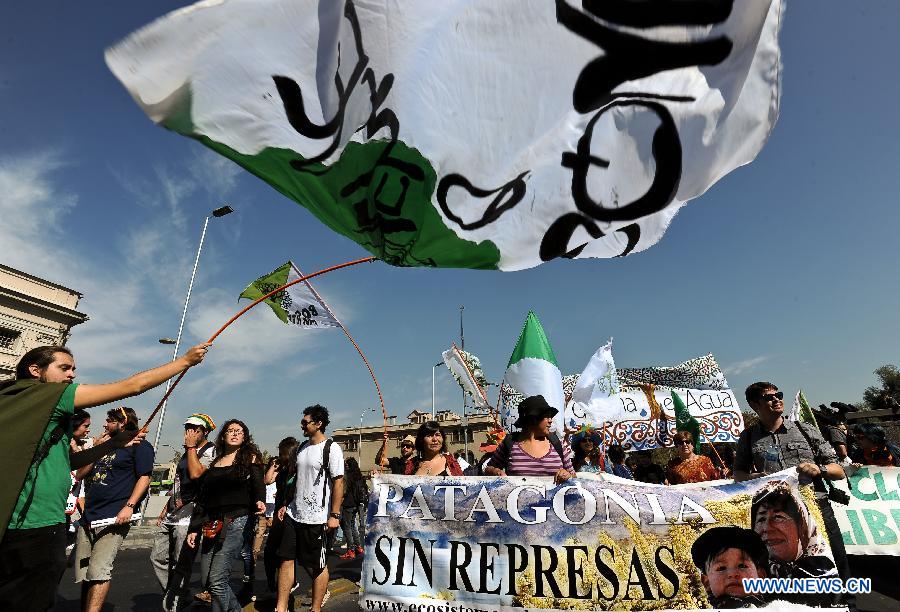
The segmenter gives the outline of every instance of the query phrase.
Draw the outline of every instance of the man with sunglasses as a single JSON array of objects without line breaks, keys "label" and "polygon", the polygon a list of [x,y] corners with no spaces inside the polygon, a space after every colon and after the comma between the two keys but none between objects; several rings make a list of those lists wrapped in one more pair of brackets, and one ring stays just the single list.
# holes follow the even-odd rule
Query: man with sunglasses
[{"label": "man with sunglasses", "polygon": [[749,405],[759,417],[759,422],[742,432],[738,442],[734,468],[735,480],[740,481],[763,476],[792,467],[797,467],[801,485],[810,484],[819,476],[832,480],[845,479],[845,473],[839,464],[833,448],[824,439],[816,427],[800,422],[793,422],[783,418],[784,406],[783,395],[774,384],[767,382],[756,382],[747,387],[745,396]]},{"label": "man with sunglasses", "polygon": [[281,559],[278,577],[278,597],[275,612],[286,612],[289,608],[289,595],[295,582],[294,571],[295,561],[307,572],[313,581],[310,612],[320,612],[327,590],[329,575],[326,559],[341,518],[341,509],[344,492],[343,470],[344,460],[340,445],[333,442],[324,434],[330,418],[324,406],[316,404],[305,409],[300,424],[301,431],[307,439],[296,451],[296,475],[293,486],[285,492],[285,505],[278,509],[278,517],[284,524],[278,555]]},{"label": "man with sunglasses", "polygon": [[[387,465],[391,473],[398,474],[404,474],[407,461],[412,458],[415,452],[415,436],[407,435],[400,441],[400,448],[401,456],[388,458]],[[375,459],[376,466],[380,466],[385,451],[386,441],[379,450]]]},{"label": "man with sunglasses", "polygon": [[[792,467],[797,467],[800,485],[814,484],[816,503],[822,514],[837,569],[842,579],[848,580],[850,573],[842,537],[827,496],[824,479],[839,480],[846,477],[843,469],[837,462],[837,456],[830,443],[824,440],[817,427],[800,421],[791,421],[784,418],[784,396],[775,385],[769,382],[756,382],[746,388],[745,399],[758,416],[760,421],[742,432],[738,441],[734,466],[734,480],[739,481],[757,478]],[[855,598],[848,595],[843,604],[855,609]]]}]

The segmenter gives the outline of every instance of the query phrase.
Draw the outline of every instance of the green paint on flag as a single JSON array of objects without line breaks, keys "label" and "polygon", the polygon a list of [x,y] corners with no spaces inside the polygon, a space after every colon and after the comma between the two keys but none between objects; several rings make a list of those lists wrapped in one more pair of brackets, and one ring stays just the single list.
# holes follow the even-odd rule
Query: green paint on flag
[{"label": "green paint on flag", "polygon": [[801,389],[798,393],[798,397],[800,405],[799,414],[799,420],[807,423],[817,428],[818,430],[818,424],[815,418],[814,414]]},{"label": "green paint on flag", "polygon": [[516,345],[508,363],[508,367],[526,358],[532,358],[541,359],[550,363],[558,368],[558,363],[553,350],[542,326],[533,311],[529,311]]},{"label": "green paint on flag", "polygon": [[293,166],[304,158],[289,149],[267,148],[254,155],[245,155],[203,136],[193,135],[203,144],[234,161],[307,209],[331,229],[358,243],[382,261],[397,266],[449,267],[497,270],[500,259],[499,248],[489,239],[478,243],[459,238],[444,222],[432,202],[436,181],[436,174],[430,162],[415,149],[400,141],[377,140],[364,143],[348,142],[338,160],[329,166],[319,163],[297,168]]},{"label": "green paint on flag", "polygon": [[[272,272],[257,279],[247,286],[244,291],[240,294],[239,299],[246,299],[255,300],[283,285],[287,283],[291,266],[289,261]],[[283,305],[283,301],[287,291],[281,290],[264,301],[273,311],[283,323],[288,323],[288,314]]]},{"label": "green paint on flag", "polygon": [[698,421],[692,416],[679,396],[672,390],[671,394],[673,402],[676,419],[676,431],[686,431],[691,433],[694,443],[694,453],[700,454],[700,427]]}]

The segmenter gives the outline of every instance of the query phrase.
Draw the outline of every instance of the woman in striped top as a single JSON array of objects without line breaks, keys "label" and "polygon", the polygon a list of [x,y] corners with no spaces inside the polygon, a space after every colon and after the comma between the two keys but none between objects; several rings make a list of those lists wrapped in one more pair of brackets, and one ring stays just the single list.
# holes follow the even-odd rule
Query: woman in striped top
[{"label": "woman in striped top", "polygon": [[547,403],[543,396],[538,395],[526,398],[519,405],[519,416],[514,425],[522,430],[505,439],[498,447],[489,463],[484,470],[486,475],[505,476],[553,476],[556,483],[564,482],[575,476],[572,466],[570,447],[550,431],[553,417],[559,412]]}]

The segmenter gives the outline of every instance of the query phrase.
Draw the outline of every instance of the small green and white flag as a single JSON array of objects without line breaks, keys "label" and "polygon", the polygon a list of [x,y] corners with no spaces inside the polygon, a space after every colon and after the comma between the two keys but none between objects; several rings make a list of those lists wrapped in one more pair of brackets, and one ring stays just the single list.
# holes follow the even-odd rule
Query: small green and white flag
[{"label": "small green and white flag", "polygon": [[808,403],[802,390],[798,390],[793,403],[791,412],[788,419],[793,422],[800,421],[810,424],[818,429],[818,425],[812,410]]},{"label": "small green and white flag", "polygon": [[[274,294],[264,301],[282,322],[304,328],[341,328],[341,324],[308,281],[303,281]],[[240,294],[239,298],[256,300],[277,288],[303,276],[293,263],[289,261],[272,272],[255,280]]]},{"label": "small green and white flag", "polygon": [[[529,311],[522,330],[508,364],[504,379],[507,384],[513,387],[524,397],[542,395],[550,406],[559,410],[553,421],[553,429],[561,436],[564,432],[564,418],[565,404],[562,377],[555,354],[537,317],[533,311]],[[507,419],[510,424],[517,419],[517,408],[512,408],[507,414]]]},{"label": "small green and white flag", "polygon": [[701,434],[699,422],[691,415],[688,409],[678,394],[673,389],[671,393],[676,419],[676,431],[686,431],[691,433],[694,443],[694,451],[696,455],[700,453]]}]

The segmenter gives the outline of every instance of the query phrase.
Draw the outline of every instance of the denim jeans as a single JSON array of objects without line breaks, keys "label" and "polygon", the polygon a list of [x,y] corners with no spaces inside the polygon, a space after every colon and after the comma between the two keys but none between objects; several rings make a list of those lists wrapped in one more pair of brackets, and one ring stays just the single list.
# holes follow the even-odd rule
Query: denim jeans
[{"label": "denim jeans", "polygon": [[248,516],[243,533],[243,541],[240,555],[243,562],[243,576],[253,578],[255,577],[255,558],[253,554],[253,547],[256,534],[257,520],[257,516]]},{"label": "denim jeans", "polygon": [[163,607],[168,610],[175,610],[184,607],[192,601],[188,589],[193,565],[198,549],[188,547],[185,542],[189,525],[172,525],[162,524],[156,534],[151,554],[151,563],[157,578],[164,592],[164,602]]},{"label": "denim jeans", "polygon": [[348,550],[361,546],[359,538],[359,532],[356,523],[358,511],[358,507],[342,507],[341,528],[343,532],[345,545]]},{"label": "denim jeans", "polygon": [[214,539],[203,538],[201,549],[201,572],[204,582],[212,597],[212,612],[238,612],[242,609],[230,585],[231,564],[238,555],[244,540],[243,534],[248,517],[243,516],[235,519],[220,531]]}]

